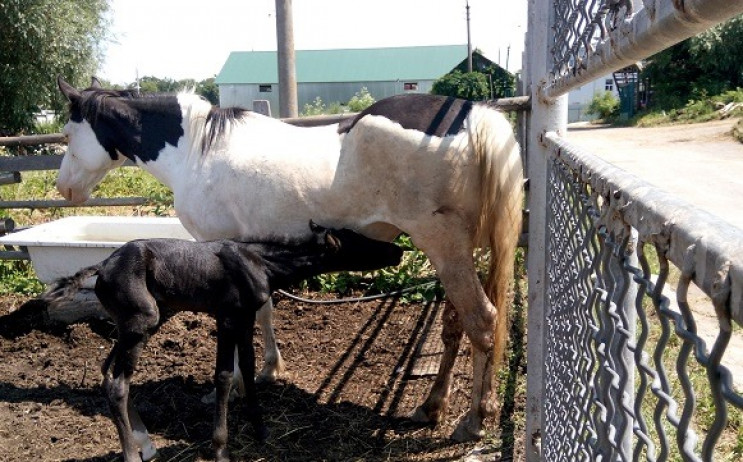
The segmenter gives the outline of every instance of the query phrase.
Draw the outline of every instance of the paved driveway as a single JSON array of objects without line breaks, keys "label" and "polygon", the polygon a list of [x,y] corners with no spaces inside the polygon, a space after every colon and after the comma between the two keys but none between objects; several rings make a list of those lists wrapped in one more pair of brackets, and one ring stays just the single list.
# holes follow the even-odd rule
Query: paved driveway
[{"label": "paved driveway", "polygon": [[743,229],[743,145],[732,138],[730,131],[737,120],[726,120],[697,124],[649,128],[596,128],[586,124],[574,124],[569,126],[567,138],[608,161],[662,189],[677,195],[683,199]]}]

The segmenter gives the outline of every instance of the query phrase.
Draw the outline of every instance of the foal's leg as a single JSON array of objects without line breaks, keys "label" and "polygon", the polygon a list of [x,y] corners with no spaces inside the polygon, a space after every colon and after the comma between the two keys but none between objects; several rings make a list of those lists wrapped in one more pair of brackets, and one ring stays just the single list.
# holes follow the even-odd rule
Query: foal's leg
[{"label": "foal's leg", "polygon": [[258,322],[260,326],[264,345],[264,365],[257,377],[257,382],[274,382],[284,374],[285,366],[276,342],[273,325],[273,304],[270,297],[269,300],[258,310],[257,315]]},{"label": "foal's leg", "polygon": [[[103,385],[112,415],[112,419],[117,429],[125,462],[138,462],[150,460],[156,455],[156,451],[136,410],[129,399],[130,382],[135,368],[147,338],[147,334],[128,332],[121,332],[119,336],[119,340],[112,350],[104,366],[104,380]],[[142,451],[142,459],[139,453],[140,447]]]},{"label": "foal's leg", "polygon": [[[422,239],[415,243],[427,253],[433,264],[449,298],[456,308],[458,317],[464,332],[472,342],[473,360],[473,380],[470,410],[459,423],[451,438],[460,441],[478,439],[483,436],[483,419],[495,414],[495,398],[493,386],[494,337],[496,318],[496,309],[487,297],[477,275],[472,255],[472,248],[466,244],[470,239],[466,232],[457,233],[454,225],[446,228],[448,233],[440,232],[434,235],[435,239]],[[435,384],[432,389],[424,405],[414,414],[418,417],[429,414],[427,410],[441,408],[442,385]],[[452,373],[441,367],[436,382],[447,380],[444,376]]]},{"label": "foal's leg", "polygon": [[444,350],[435,381],[425,402],[417,408],[411,417],[413,421],[440,423],[448,407],[453,367],[460,348],[463,332],[456,309],[450,300],[446,301],[442,315],[442,331],[441,336],[444,346]]},{"label": "foal's leg", "polygon": [[255,382],[253,379],[255,367],[255,353],[253,345],[253,327],[255,320],[255,314],[253,313],[246,322],[244,330],[240,336],[238,342],[238,346],[240,367],[249,379],[244,382],[244,395],[248,408],[249,418],[253,426],[257,440],[264,441],[268,436],[268,431],[263,421],[262,410],[259,404],[256,391]]},{"label": "foal's leg", "polygon": [[236,336],[233,329],[225,327],[218,319],[217,334],[217,352],[215,374],[214,378],[216,389],[215,411],[213,436],[212,440],[216,455],[216,462],[229,462],[227,416],[230,391],[234,369],[234,357],[236,342]]}]

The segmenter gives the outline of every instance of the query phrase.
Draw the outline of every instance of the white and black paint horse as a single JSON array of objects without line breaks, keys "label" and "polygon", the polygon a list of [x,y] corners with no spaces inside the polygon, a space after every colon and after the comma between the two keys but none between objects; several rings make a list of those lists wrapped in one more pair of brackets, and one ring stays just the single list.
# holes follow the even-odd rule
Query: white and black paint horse
[{"label": "white and black paint horse", "polygon": [[[101,89],[97,84],[79,91],[59,78],[59,87],[70,102],[70,122],[63,128],[70,141],[56,184],[64,198],[82,204],[106,173],[130,158],[173,190],[177,215],[195,239],[275,235],[305,236],[310,218],[333,228],[350,228],[374,239],[391,240],[403,231],[430,258],[449,298],[444,315],[444,352],[437,377],[427,398],[412,416],[419,421],[440,422],[448,403],[452,368],[463,332],[473,344],[473,382],[470,409],[452,435],[457,440],[477,439],[483,435],[483,419],[495,412],[494,372],[503,354],[507,330],[508,295],[513,273],[513,255],[520,231],[522,200],[522,164],[512,127],[502,114],[481,104],[431,95],[411,94],[380,100],[346,124],[302,129],[243,109],[213,107],[202,98],[189,93],[136,97],[128,93]],[[266,346],[264,377],[275,377],[284,368],[271,329],[271,306],[258,313]],[[482,246],[492,248],[492,257],[484,289],[476,273],[472,249]]]},{"label": "white and black paint horse", "polygon": [[142,351],[149,337],[169,318],[180,311],[208,312],[215,317],[217,328],[217,350],[215,374],[216,394],[213,440],[217,461],[229,461],[227,418],[228,397],[232,380],[235,347],[239,352],[240,367],[251,376],[245,383],[244,392],[253,426],[258,438],[263,441],[268,433],[263,421],[252,376],[254,369],[253,328],[256,313],[270,298],[271,292],[320,273],[340,271],[368,271],[399,264],[403,251],[394,244],[370,239],[348,230],[328,230],[309,222],[313,236],[309,240],[244,242],[229,239],[201,242],[172,239],[134,240],[120,247],[101,263],[81,270],[73,276],[56,281],[43,296],[49,300],[76,291],[89,277],[97,276],[94,292],[117,326],[118,339],[103,365],[104,386],[126,462],[138,462],[151,459],[157,452],[136,409],[129,399],[130,383]]}]

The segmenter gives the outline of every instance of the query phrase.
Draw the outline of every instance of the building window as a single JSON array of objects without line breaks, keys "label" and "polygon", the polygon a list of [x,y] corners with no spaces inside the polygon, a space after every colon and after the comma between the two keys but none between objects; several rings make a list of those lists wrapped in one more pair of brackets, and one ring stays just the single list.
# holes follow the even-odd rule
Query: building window
[{"label": "building window", "polygon": [[416,82],[405,82],[404,85],[404,90],[407,91],[417,91],[418,89],[418,83]]},{"label": "building window", "polygon": [[262,84],[260,85],[259,86],[259,92],[264,93],[272,92],[272,85],[270,84]]},{"label": "building window", "polygon": [[605,82],[605,91],[613,91],[614,88],[613,79],[606,79]]}]

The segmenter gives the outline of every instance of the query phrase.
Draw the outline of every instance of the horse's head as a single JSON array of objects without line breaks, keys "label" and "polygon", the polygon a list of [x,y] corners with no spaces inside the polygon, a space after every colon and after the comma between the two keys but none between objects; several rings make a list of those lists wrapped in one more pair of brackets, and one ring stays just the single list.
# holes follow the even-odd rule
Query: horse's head
[{"label": "horse's head", "polygon": [[63,130],[68,139],[68,148],[61,165],[57,182],[57,188],[64,197],[74,203],[82,203],[88,199],[94,186],[100,182],[108,171],[122,164],[125,158],[117,153],[114,141],[115,137],[114,127],[109,122],[110,116],[99,110],[94,110],[95,102],[114,94],[109,91],[102,90],[95,78],[90,88],[80,91],[70,85],[59,76],[58,83],[60,90],[69,101],[70,118]]},{"label": "horse's head", "polygon": [[403,254],[403,250],[393,243],[375,240],[366,237],[348,229],[327,229],[310,221],[310,227],[318,243],[325,246],[327,251],[323,266],[325,272],[340,271],[369,271],[399,264]]}]

